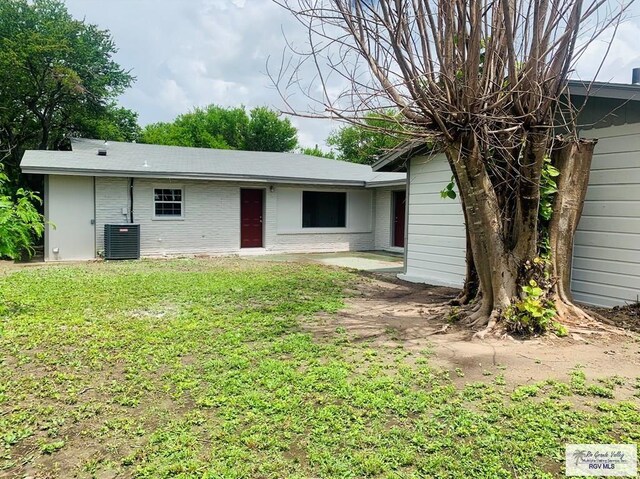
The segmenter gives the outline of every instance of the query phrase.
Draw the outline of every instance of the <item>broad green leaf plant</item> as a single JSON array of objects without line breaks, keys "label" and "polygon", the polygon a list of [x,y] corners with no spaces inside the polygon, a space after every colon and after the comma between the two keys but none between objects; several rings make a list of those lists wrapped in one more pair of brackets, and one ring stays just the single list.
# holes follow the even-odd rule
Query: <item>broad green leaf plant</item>
[{"label": "broad green leaf plant", "polygon": [[20,259],[24,255],[32,256],[34,251],[33,246],[34,241],[42,237],[44,230],[44,217],[38,211],[35,205],[43,203],[41,198],[33,192],[22,188],[17,189],[14,195],[10,194],[5,186],[8,180],[7,175],[0,170],[0,258]]}]

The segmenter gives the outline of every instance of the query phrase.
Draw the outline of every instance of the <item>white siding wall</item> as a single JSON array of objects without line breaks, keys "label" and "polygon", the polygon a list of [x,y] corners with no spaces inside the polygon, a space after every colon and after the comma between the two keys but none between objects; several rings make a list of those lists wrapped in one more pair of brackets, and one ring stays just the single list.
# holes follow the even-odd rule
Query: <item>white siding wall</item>
[{"label": "white siding wall", "polygon": [[[260,188],[262,185],[188,180],[178,181],[134,179],[134,222],[141,224],[141,252],[143,256],[183,254],[199,254],[236,253],[240,251],[240,188]],[[265,185],[265,217],[264,246],[266,251],[282,251],[293,252],[371,250],[374,246],[373,217],[373,191],[356,188],[334,188],[335,191],[347,191],[347,229],[325,229],[312,232],[302,228],[301,199],[303,190],[315,189],[311,187],[294,187],[275,185],[273,192]],[[128,222],[128,216],[122,213],[123,209],[129,210],[128,178],[96,178],[96,205],[97,249],[102,251],[104,223]],[[184,202],[184,219],[153,219],[153,188],[170,186],[183,188]],[[314,188],[324,190],[328,188]]]},{"label": "white siding wall", "polygon": [[408,173],[410,181],[408,193],[408,233],[405,272],[400,278],[415,282],[422,282],[439,285],[462,286],[465,274],[465,251],[466,245],[464,219],[459,200],[442,199],[439,192],[451,181],[451,172],[444,155],[437,155],[433,157],[416,157],[411,160]]},{"label": "white siding wall", "polygon": [[[586,137],[600,138],[595,151],[583,214],[575,239],[572,278],[572,291],[577,301],[600,306],[612,306],[636,301],[640,293],[640,124],[593,130],[583,132]],[[431,159],[420,157],[411,160],[409,175],[409,228],[406,271],[401,277],[410,281],[459,286],[463,285],[465,270],[465,239],[463,214],[458,200],[443,200],[438,193],[450,180],[451,174],[444,156],[437,156]]]},{"label": "white siding wall", "polygon": [[640,125],[634,124],[587,131],[583,136],[598,138],[583,213],[575,239],[572,276],[572,291],[576,300],[600,306],[612,306],[636,301],[640,293]]},{"label": "white siding wall", "polygon": [[48,222],[45,227],[45,261],[85,260],[95,258],[94,218],[94,177],[52,175],[48,175],[45,181],[45,215]]}]

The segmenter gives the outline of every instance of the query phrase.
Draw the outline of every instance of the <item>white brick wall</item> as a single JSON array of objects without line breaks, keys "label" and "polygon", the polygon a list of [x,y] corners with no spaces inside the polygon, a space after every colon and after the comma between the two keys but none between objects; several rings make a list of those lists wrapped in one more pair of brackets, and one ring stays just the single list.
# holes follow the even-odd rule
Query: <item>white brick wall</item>
[{"label": "white brick wall", "polygon": [[[141,224],[141,251],[143,255],[210,253],[225,253],[238,251],[240,241],[240,191],[238,187],[220,183],[201,181],[177,181],[136,179],[134,183],[134,222]],[[163,187],[183,187],[183,219],[154,219],[153,189]]]},{"label": "white brick wall", "polygon": [[[141,252],[143,256],[204,253],[209,254],[240,252],[240,191],[241,187],[260,188],[259,184],[224,183],[207,181],[134,179],[134,222],[141,224]],[[277,232],[278,188],[292,189],[288,186],[274,185],[274,192],[265,185],[265,219],[264,248],[268,251],[297,252],[314,252],[360,250],[374,250],[374,229],[372,224],[370,231],[328,233],[324,232],[307,233],[302,231],[290,233]],[[96,181],[96,241],[98,250],[103,250],[103,233],[105,223],[128,222],[128,216],[122,213],[122,209],[129,207],[128,179],[99,177]],[[153,188],[166,187],[183,187],[184,201],[184,219],[170,220],[153,218]],[[363,188],[343,188],[338,191],[363,191]],[[371,191],[373,200],[370,208],[375,208],[375,192]],[[300,186],[299,190],[313,188]]]},{"label": "white brick wall", "polygon": [[391,245],[391,220],[392,194],[390,189],[379,188],[376,190],[375,203],[375,249],[380,250],[388,249]]},{"label": "white brick wall", "polygon": [[128,186],[128,178],[95,177],[95,195],[96,251],[100,252],[104,250],[104,224],[129,223],[128,215],[122,213],[123,208],[128,209],[129,205]]}]

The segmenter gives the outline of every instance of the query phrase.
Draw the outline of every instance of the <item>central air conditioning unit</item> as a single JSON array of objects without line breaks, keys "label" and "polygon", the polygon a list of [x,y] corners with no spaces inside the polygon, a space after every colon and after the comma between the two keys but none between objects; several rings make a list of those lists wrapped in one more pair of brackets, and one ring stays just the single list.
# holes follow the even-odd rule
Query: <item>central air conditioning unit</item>
[{"label": "central air conditioning unit", "polygon": [[104,231],[104,248],[105,254],[104,258],[107,260],[128,260],[140,258],[140,224],[106,224]]}]

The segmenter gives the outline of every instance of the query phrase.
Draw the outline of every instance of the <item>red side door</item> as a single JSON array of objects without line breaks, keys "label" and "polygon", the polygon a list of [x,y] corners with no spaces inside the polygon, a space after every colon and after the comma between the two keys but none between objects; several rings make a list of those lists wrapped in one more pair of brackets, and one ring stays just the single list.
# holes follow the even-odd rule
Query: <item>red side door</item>
[{"label": "red side door", "polygon": [[406,191],[395,191],[393,194],[393,210],[394,214],[393,231],[393,246],[398,247],[405,247],[405,225],[406,203]]},{"label": "red side door", "polygon": [[241,248],[250,248],[263,247],[263,206],[264,190],[260,189],[241,189]]}]

